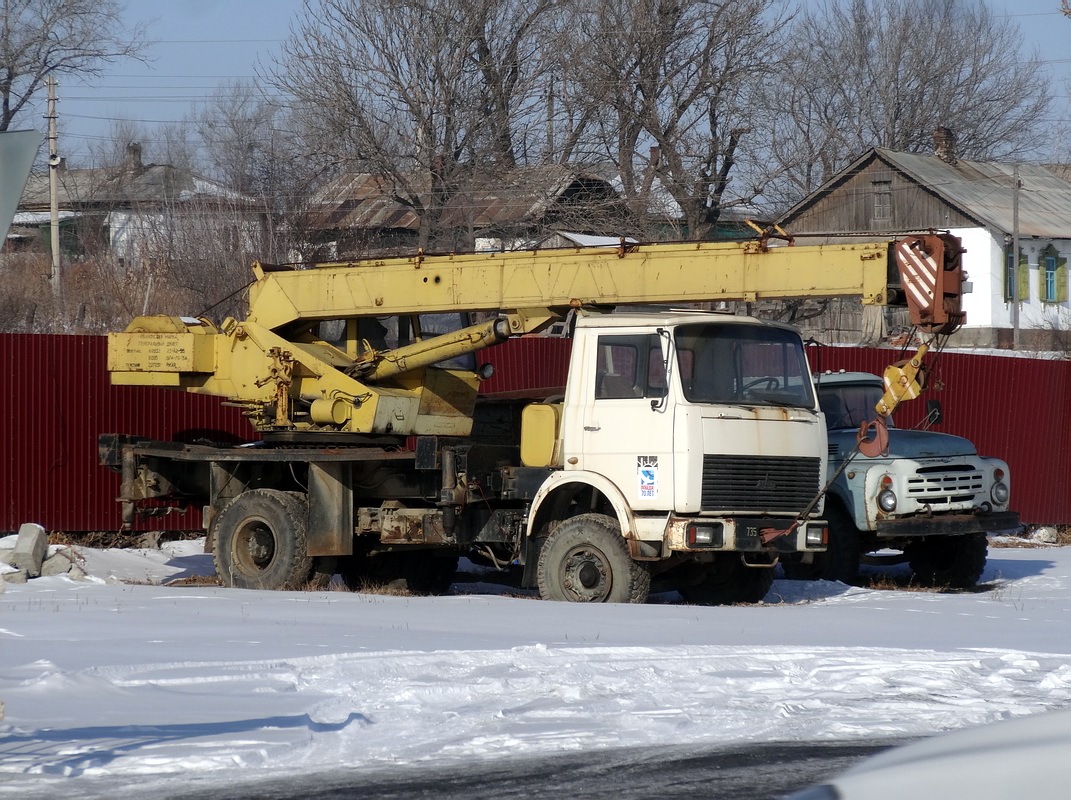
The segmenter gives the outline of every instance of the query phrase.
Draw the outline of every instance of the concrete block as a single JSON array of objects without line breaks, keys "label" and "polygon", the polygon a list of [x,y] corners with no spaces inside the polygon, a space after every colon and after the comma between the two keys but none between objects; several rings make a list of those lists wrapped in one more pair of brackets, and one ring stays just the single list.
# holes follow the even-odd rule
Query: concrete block
[{"label": "concrete block", "polygon": [[9,584],[25,584],[28,580],[28,573],[24,569],[19,569],[13,572],[7,572],[3,574],[3,580]]},{"label": "concrete block", "polygon": [[1048,544],[1055,544],[1059,542],[1059,536],[1057,530],[1050,526],[1041,526],[1034,531],[1033,538],[1037,541]]},{"label": "concrete block", "polygon": [[75,557],[73,551],[69,548],[64,547],[58,550],[44,560],[41,570],[41,577],[68,574],[75,563]]},{"label": "concrete block", "polygon": [[26,571],[29,577],[40,577],[42,565],[48,550],[48,537],[43,527],[34,523],[26,523],[21,526],[13,553],[11,565]]},{"label": "concrete block", "polygon": [[11,564],[11,559],[14,552],[12,548],[0,548],[0,563]]}]

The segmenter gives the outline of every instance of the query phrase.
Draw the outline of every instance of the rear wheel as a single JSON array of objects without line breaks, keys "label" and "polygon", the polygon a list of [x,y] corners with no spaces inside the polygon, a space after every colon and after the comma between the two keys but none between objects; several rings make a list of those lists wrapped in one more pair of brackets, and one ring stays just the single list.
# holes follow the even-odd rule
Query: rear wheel
[{"label": "rear wheel", "polygon": [[313,573],[314,559],[307,554],[307,538],[305,501],[299,494],[267,489],[254,489],[240,494],[225,507],[215,522],[213,555],[216,570],[222,584],[227,587],[251,589],[305,589]]},{"label": "rear wheel", "polygon": [[644,564],[633,560],[616,520],[602,514],[583,514],[564,521],[549,534],[540,551],[537,569],[537,579],[540,595],[546,601],[645,603],[650,591],[650,573]]},{"label": "rear wheel", "polygon": [[699,582],[694,584],[680,587],[678,591],[687,602],[702,605],[722,605],[738,603],[756,603],[761,601],[769,591],[774,579],[774,571],[772,567],[750,567],[744,564],[738,554],[721,554]]},{"label": "rear wheel", "polygon": [[911,544],[906,551],[916,582],[925,586],[941,586],[953,588],[968,588],[976,585],[984,571],[988,550],[987,536],[983,533],[960,536],[937,537]]}]

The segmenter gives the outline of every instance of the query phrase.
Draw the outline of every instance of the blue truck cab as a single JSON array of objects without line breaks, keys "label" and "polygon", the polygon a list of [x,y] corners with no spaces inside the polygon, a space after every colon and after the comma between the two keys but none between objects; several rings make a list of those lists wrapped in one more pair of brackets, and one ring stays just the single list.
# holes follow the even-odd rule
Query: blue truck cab
[{"label": "blue truck cab", "polygon": [[975,585],[983,573],[987,556],[987,534],[1019,529],[1019,515],[1010,510],[1010,474],[1006,461],[979,456],[974,445],[965,438],[932,431],[898,428],[888,419],[888,451],[872,458],[856,451],[860,426],[876,418],[875,407],[884,390],[880,376],[859,372],[824,373],[816,376],[819,401],[827,422],[829,453],[827,480],[832,480],[826,498],[824,515],[829,523],[829,551],[783,565],[787,577],[838,580],[850,583],[857,580],[860,563],[908,562],[918,584],[965,588]]}]

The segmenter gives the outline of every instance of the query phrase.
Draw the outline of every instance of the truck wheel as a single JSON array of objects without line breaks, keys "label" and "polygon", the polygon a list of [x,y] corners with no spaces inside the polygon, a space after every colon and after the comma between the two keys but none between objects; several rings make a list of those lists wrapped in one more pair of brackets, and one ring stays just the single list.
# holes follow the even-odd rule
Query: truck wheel
[{"label": "truck wheel", "polygon": [[714,565],[699,583],[679,587],[678,591],[687,602],[700,605],[722,605],[738,603],[758,603],[764,598],[772,586],[774,578],[774,568],[749,567],[743,564],[739,556],[732,554],[724,554],[718,558]]},{"label": "truck wheel", "polygon": [[554,601],[645,603],[650,591],[650,573],[645,565],[633,560],[616,520],[606,515],[589,513],[570,518],[555,528],[547,537],[541,549],[537,567],[537,580],[541,599]]},{"label": "truck wheel", "polygon": [[268,489],[254,489],[240,494],[225,507],[215,522],[214,549],[213,555],[217,573],[223,585],[234,588],[279,590],[304,588],[312,576],[314,561],[307,553],[307,537],[304,502],[297,494]]},{"label": "truck wheel", "polygon": [[858,582],[861,552],[861,534],[850,515],[844,509],[839,501],[828,500],[824,514],[829,526],[829,540],[827,550],[823,553],[815,553],[811,564],[803,564],[798,561],[787,558],[782,558],[782,568],[786,578],[796,580],[819,580],[838,581],[851,585]]},{"label": "truck wheel", "polygon": [[987,538],[984,533],[961,536],[938,537],[910,544],[906,551],[916,582],[925,586],[957,588],[968,588],[976,585],[985,568],[988,547]]}]

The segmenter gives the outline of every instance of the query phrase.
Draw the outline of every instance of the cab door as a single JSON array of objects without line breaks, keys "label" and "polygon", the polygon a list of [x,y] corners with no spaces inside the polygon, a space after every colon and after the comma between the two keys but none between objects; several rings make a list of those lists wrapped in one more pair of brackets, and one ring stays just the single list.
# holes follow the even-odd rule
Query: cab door
[{"label": "cab door", "polygon": [[635,510],[664,510],[673,508],[673,407],[667,385],[668,334],[646,333],[605,333],[597,336],[594,364],[595,381],[588,381],[592,396],[585,399],[582,417],[582,464],[584,469],[601,474],[616,484]]}]

